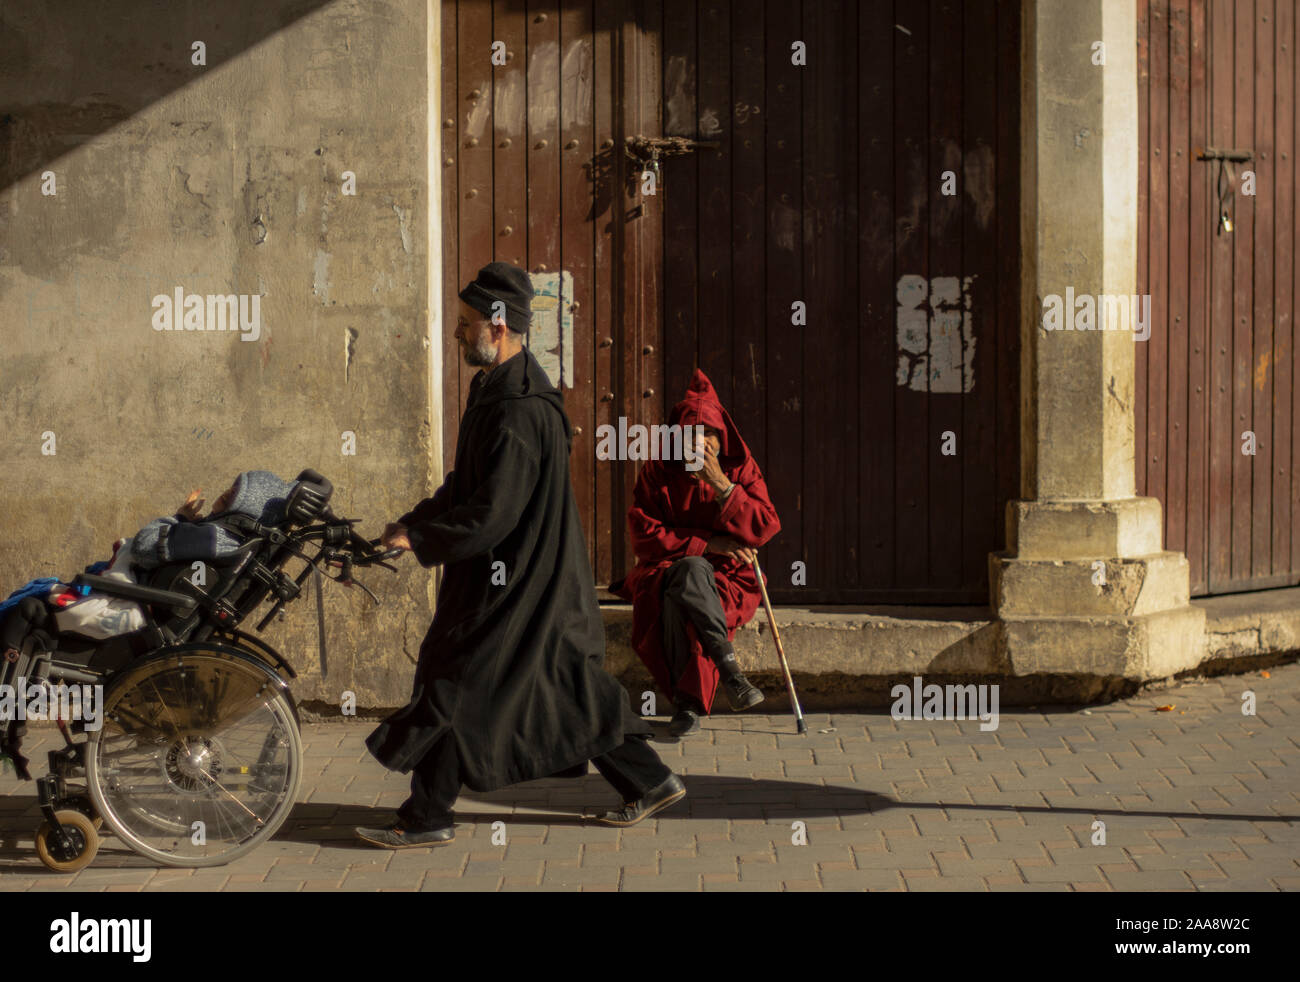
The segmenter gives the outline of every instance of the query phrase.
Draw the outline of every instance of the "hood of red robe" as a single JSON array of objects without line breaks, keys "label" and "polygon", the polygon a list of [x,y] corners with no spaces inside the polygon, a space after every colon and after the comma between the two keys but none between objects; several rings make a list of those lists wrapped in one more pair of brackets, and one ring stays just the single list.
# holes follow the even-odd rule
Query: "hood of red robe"
[{"label": "hood of red robe", "polygon": [[689,384],[685,398],[675,405],[669,415],[669,425],[703,425],[719,430],[720,444],[719,462],[725,471],[730,471],[752,458],[749,450],[732,418],[722,405],[711,382],[702,370],[696,369]]}]

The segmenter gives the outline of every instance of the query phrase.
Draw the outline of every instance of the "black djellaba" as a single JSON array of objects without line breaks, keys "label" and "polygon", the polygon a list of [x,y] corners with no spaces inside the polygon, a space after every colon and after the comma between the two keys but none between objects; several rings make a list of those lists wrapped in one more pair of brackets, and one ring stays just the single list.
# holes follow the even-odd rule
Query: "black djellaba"
[{"label": "black djellaba", "polygon": [[[373,755],[390,770],[415,771],[412,795],[388,830],[358,830],[363,839],[391,847],[440,844],[453,838],[450,807],[462,783],[478,792],[560,773],[584,773],[590,759],[630,805],[651,791],[685,790],[646,742],[651,728],[632,712],[626,691],[604,670],[605,636],[568,467],[573,432],[559,393],[527,348],[474,378],[460,426],[454,468],[438,491],[399,519],[422,566],[444,565],[434,619],[421,646],[411,702],[386,719],[366,740]],[[605,815],[605,824],[628,825],[640,818],[628,811]]]}]

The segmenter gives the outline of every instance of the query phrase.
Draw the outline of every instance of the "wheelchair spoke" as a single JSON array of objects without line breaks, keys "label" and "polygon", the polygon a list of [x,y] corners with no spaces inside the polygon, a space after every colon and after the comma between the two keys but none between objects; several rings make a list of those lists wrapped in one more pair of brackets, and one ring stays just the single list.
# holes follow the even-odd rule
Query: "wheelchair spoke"
[{"label": "wheelchair spoke", "polygon": [[179,734],[180,730],[172,716],[170,709],[158,691],[156,685],[151,685],[160,706],[167,714],[168,718],[171,723],[173,734]]}]

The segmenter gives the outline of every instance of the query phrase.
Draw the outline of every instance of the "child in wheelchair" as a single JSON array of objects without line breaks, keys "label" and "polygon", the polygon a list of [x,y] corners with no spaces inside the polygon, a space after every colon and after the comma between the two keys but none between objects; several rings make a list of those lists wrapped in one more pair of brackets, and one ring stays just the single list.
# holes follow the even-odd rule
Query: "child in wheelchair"
[{"label": "child in wheelchair", "polygon": [[[132,643],[132,638],[147,621],[138,601],[103,594],[50,577],[31,580],[0,604],[0,686],[41,686],[48,668],[48,655],[55,650],[81,652],[87,665],[101,654],[118,663],[148,646]],[[174,515],[154,519],[132,537],[117,540],[111,559],[87,566],[84,572],[135,584],[155,571],[178,564],[215,562],[238,551],[246,540],[230,530],[228,519],[239,514],[269,527],[284,523],[286,503],[298,482],[288,482],[267,471],[242,472],[214,503],[210,515],[203,516],[199,489],[192,493]],[[0,718],[0,760],[9,759],[22,779],[31,779],[20,749],[26,729],[24,720]]]}]

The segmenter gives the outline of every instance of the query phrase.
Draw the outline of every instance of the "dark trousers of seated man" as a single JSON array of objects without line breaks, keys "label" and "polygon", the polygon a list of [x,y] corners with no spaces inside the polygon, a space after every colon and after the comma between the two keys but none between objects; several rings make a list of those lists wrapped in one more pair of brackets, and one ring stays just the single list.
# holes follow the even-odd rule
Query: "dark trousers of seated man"
[{"label": "dark trousers of seated man", "polygon": [[[728,640],[726,620],[715,581],[713,566],[704,557],[692,556],[675,561],[663,574],[661,601],[665,661],[675,684],[689,666],[692,655],[687,625],[693,625],[703,648],[704,655],[717,665],[725,680],[729,672],[720,662],[734,651],[733,643]],[[691,709],[703,716],[707,711],[690,696],[674,695],[674,705],[679,709]]]},{"label": "dark trousers of seated man", "polygon": [[[416,832],[448,827],[454,824],[453,806],[460,792],[461,784],[458,754],[454,740],[442,739],[424,756],[412,771],[410,796],[398,810],[398,817],[407,829]],[[591,761],[627,804],[639,800],[673,773],[648,744],[645,735],[627,735],[621,745]]]}]

